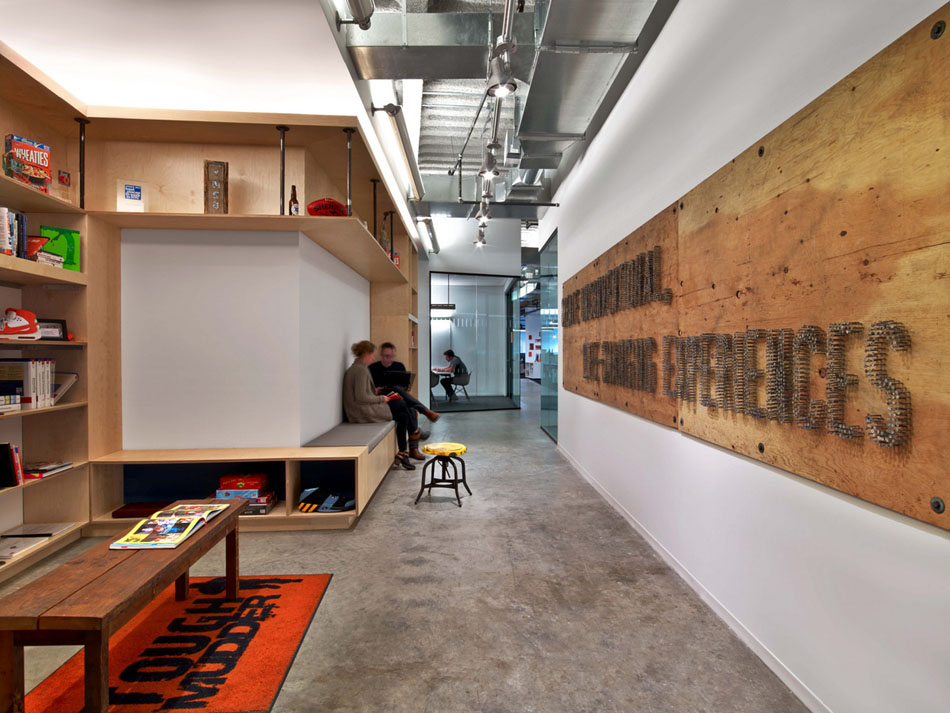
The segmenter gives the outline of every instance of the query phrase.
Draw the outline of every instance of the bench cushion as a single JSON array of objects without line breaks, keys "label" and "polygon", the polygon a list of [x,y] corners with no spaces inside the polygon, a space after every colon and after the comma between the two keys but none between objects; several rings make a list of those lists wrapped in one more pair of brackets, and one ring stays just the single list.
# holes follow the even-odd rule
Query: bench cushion
[{"label": "bench cushion", "polygon": [[328,431],[305,445],[305,447],[329,447],[366,446],[372,451],[396,425],[394,421],[373,423],[343,423]]}]

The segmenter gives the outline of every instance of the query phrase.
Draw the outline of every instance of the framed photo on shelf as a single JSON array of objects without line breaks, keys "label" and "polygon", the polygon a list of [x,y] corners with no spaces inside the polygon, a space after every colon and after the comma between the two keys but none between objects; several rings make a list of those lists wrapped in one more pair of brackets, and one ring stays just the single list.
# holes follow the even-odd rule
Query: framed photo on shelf
[{"label": "framed photo on shelf", "polygon": [[55,340],[66,341],[68,338],[68,332],[65,320],[37,318],[37,322],[40,335],[40,340]]}]

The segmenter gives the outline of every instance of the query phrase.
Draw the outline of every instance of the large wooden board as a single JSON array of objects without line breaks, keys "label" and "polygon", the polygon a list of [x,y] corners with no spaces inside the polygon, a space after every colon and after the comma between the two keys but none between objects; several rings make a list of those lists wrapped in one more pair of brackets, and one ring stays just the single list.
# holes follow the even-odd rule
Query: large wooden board
[{"label": "large wooden board", "polygon": [[[577,387],[583,358],[573,345],[591,338],[616,340],[648,334],[694,339],[667,367],[674,396],[664,395],[662,376],[655,394],[642,395],[643,407],[620,406],[672,426],[672,418],[655,418],[656,411],[676,409],[680,430],[926,522],[950,529],[950,514],[934,498],[950,506],[950,472],[944,462],[950,434],[950,188],[950,37],[931,35],[938,20],[950,21],[946,5],[683,197],[674,217],[669,209],[634,234],[672,215],[677,248],[664,252],[664,264],[677,263],[673,302],[676,323],[653,321],[655,315],[643,312],[644,323],[608,317],[564,329],[564,388],[619,406],[617,392]],[[722,340],[722,352],[711,335],[755,337],[741,353],[757,363],[727,364],[723,392],[716,392],[716,369],[730,341]],[[834,364],[820,348],[834,324],[851,323],[855,333],[842,337],[842,362]],[[624,241],[565,283],[564,295],[577,283],[595,279],[625,246]],[[806,324],[815,328],[820,350],[794,361],[794,335]],[[882,331],[906,334],[902,345],[868,336]],[[820,409],[840,397],[844,404],[835,418]],[[874,358],[883,358],[886,365],[886,381],[874,375]],[[869,416],[881,416],[888,431],[873,431]],[[792,330],[766,347],[769,331]],[[810,424],[803,418],[811,402],[818,417]],[[793,387],[797,377],[801,386],[797,411]],[[734,391],[735,375],[748,382]],[[664,371],[663,358],[657,353],[657,370]]]},{"label": "large wooden board", "polygon": [[[563,383],[565,388],[665,425],[675,425],[677,421],[677,403],[662,397],[660,363],[663,334],[676,334],[678,329],[677,308],[675,302],[652,301],[620,309],[602,317],[585,319],[583,312],[583,289],[622,265],[659,248],[660,267],[657,287],[664,290],[678,286],[675,207],[669,207],[563,283],[562,323],[571,323],[569,312],[573,310],[575,323],[563,329],[562,344]],[[652,340],[642,355],[652,366],[653,375],[646,374],[647,380],[656,383],[656,389],[634,388],[616,383],[607,373],[611,366],[599,362],[591,366],[590,360],[610,361],[612,350],[627,340],[645,340]],[[586,369],[584,349],[588,349]]]}]

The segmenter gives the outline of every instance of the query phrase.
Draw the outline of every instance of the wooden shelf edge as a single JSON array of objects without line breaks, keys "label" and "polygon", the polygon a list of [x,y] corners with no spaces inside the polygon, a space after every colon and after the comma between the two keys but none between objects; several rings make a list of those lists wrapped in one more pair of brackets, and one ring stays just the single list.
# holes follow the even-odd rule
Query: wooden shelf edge
[{"label": "wooden shelf edge", "polygon": [[68,469],[43,478],[26,480],[22,485],[15,487],[25,488],[37,485],[41,483],[50,481],[73,472],[88,465],[88,461],[81,461],[79,462],[74,462],[72,466]]},{"label": "wooden shelf edge", "polygon": [[410,313],[411,314],[408,314],[409,321],[418,324],[419,322],[418,318],[414,315]]},{"label": "wooden shelf edge", "polygon": [[53,195],[44,193],[0,173],[0,205],[19,212],[30,213],[57,213],[83,215],[85,211],[70,203]]},{"label": "wooden shelf edge", "polygon": [[56,284],[65,284],[85,286],[88,282],[86,273],[72,271],[0,253],[0,281],[16,283],[21,285]]},{"label": "wooden shelf edge", "polygon": [[291,461],[330,460],[355,460],[368,449],[364,446],[307,446],[296,447],[202,449],[136,450],[121,450],[93,459],[91,463],[108,465],[175,464],[215,462]]},{"label": "wooden shelf edge", "polygon": [[[280,501],[268,515],[239,515],[239,529],[244,532],[265,531],[291,531],[313,529],[349,529],[357,518],[355,511],[343,513],[318,513],[308,514],[296,512],[288,516],[283,506],[285,501]],[[108,512],[83,525],[82,533],[83,537],[98,536],[117,536],[126,532],[142,518],[112,518]]]},{"label": "wooden shelf edge", "polygon": [[88,215],[120,228],[138,229],[187,230],[241,230],[299,232],[331,254],[370,282],[402,283],[408,281],[358,217],[320,216],[243,215],[232,214],[220,215],[197,213],[141,213],[106,211],[90,211]]},{"label": "wooden shelf edge", "polygon": [[65,341],[67,340],[33,340],[29,341],[25,340],[4,339],[0,338],[0,348],[56,347],[63,347],[84,348],[88,346],[88,342],[83,340]]},{"label": "wooden shelf edge", "polygon": [[62,404],[50,407],[37,409],[22,409],[18,411],[13,411],[0,414],[0,419],[4,419],[17,418],[38,415],[53,412],[81,408],[88,406],[86,401],[72,403]]}]

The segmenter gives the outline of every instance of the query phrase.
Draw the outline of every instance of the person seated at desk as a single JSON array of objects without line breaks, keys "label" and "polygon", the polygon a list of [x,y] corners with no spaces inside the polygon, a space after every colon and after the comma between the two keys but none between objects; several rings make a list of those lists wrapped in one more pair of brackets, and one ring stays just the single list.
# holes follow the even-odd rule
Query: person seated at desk
[{"label": "person seated at desk", "polygon": [[410,471],[416,468],[409,459],[410,453],[414,452],[417,459],[425,458],[418,449],[418,441],[410,442],[410,435],[415,428],[410,429],[410,409],[397,393],[382,395],[377,393],[368,367],[375,359],[376,346],[371,342],[365,340],[352,344],[351,351],[356,358],[344,374],[343,383],[343,406],[348,421],[352,423],[368,423],[395,420],[398,451],[393,464]]},{"label": "person seated at desk", "polygon": [[451,348],[443,352],[445,358],[448,363],[447,367],[433,367],[432,371],[442,373],[450,373],[454,376],[445,377],[440,382],[445,390],[448,400],[457,402],[458,398],[453,387],[455,375],[460,375],[468,373],[467,367],[455,353]]},{"label": "person seated at desk", "polygon": [[369,369],[376,387],[377,394],[385,394],[395,392],[403,399],[410,409],[422,414],[431,422],[435,422],[440,418],[440,414],[431,410],[409,392],[411,384],[411,376],[403,363],[395,360],[396,348],[391,342],[383,342],[379,348],[379,360],[369,365]]}]

